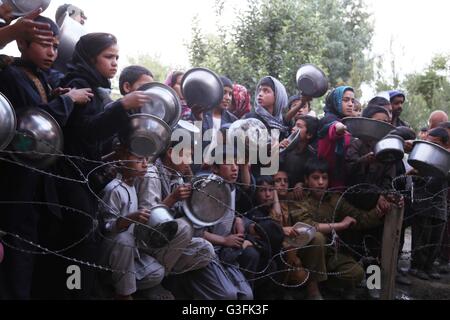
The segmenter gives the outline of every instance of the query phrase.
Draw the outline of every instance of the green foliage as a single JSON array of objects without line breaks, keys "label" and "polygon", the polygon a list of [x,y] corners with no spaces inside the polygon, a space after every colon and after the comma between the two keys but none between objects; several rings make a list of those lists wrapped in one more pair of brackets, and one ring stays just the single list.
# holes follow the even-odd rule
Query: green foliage
[{"label": "green foliage", "polygon": [[[296,72],[301,64],[313,63],[324,69],[329,77],[332,86],[344,83],[352,84],[358,91],[363,82],[373,80],[372,60],[367,58],[371,48],[371,41],[373,34],[373,26],[363,0],[247,0],[247,9],[238,13],[234,25],[228,26],[217,24],[218,32],[216,36],[203,34],[198,25],[198,17],[194,19],[192,31],[193,37],[189,48],[191,65],[204,66],[223,74],[253,90],[258,80],[265,75],[271,75],[279,79],[287,88],[291,94],[296,93]],[[220,15],[227,0],[216,0],[216,15]]]},{"label": "green foliage", "polygon": [[159,56],[152,55],[146,54],[139,54],[134,57],[128,57],[129,63],[131,65],[139,65],[147,68],[153,73],[155,81],[163,82],[168,74],[173,68],[172,68],[161,63]]}]

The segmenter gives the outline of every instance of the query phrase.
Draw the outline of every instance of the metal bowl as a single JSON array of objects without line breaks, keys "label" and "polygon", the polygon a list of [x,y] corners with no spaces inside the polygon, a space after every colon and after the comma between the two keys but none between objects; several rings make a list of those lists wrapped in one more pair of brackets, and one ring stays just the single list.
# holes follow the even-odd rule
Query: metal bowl
[{"label": "metal bowl", "polygon": [[17,122],[15,112],[10,102],[4,95],[0,93],[0,150],[5,149],[13,139],[15,134]]},{"label": "metal bowl", "polygon": [[220,104],[223,99],[224,90],[223,85],[219,77],[215,73],[208,69],[202,68],[193,68],[185,73],[182,79],[182,84],[181,84],[183,95],[187,103],[191,107],[200,107],[204,112],[212,109],[220,105]]},{"label": "metal bowl", "polygon": [[395,127],[388,123],[376,120],[366,118],[354,117],[348,117],[350,118],[345,118],[341,121],[347,128],[350,133],[354,136],[364,141],[374,142],[378,142],[390,133]]},{"label": "metal bowl", "polygon": [[79,23],[66,14],[61,26],[60,31],[59,37],[60,41],[58,48],[58,55],[56,60],[54,64],[54,68],[64,73],[67,71],[67,65],[72,59],[73,54],[75,50],[75,47],[80,38],[88,33],[84,26]]},{"label": "metal bowl", "polygon": [[143,225],[136,225],[134,229],[134,233],[139,249],[151,249],[163,247],[173,240],[178,230],[178,223],[174,219],[169,208],[164,205],[157,205],[150,210],[150,217],[147,226]]},{"label": "metal bowl", "polygon": [[293,228],[297,232],[298,236],[294,238],[286,238],[286,240],[287,244],[293,247],[297,248],[301,248],[306,246],[314,239],[316,232],[316,228],[310,225],[299,222],[295,224]]},{"label": "metal bowl", "polygon": [[125,139],[130,149],[130,151],[138,155],[152,158],[157,157],[167,149],[170,144],[172,131],[168,125],[162,120],[154,116],[146,114],[136,114],[130,116],[128,127],[125,133]]},{"label": "metal bowl", "polygon": [[56,161],[59,157],[47,155],[50,154],[62,154],[64,141],[62,129],[54,118],[50,114],[39,108],[28,108],[17,111],[17,131],[8,149],[19,153],[13,153],[12,157],[16,160],[40,169],[48,167]]},{"label": "metal bowl", "polygon": [[388,135],[383,139],[376,144],[374,150],[375,155],[378,161],[388,163],[399,161],[404,158],[404,145],[405,141],[402,137],[395,135]]},{"label": "metal bowl", "polygon": [[285,148],[280,148],[280,154],[293,150],[298,143],[300,139],[301,133],[301,129],[299,129],[293,133],[287,138],[289,141],[289,145]]},{"label": "metal bowl", "polygon": [[193,178],[192,183],[193,189],[191,198],[183,202],[183,208],[186,215],[195,226],[200,227],[210,227],[220,222],[232,205],[231,192],[229,185],[220,177],[216,175],[204,175],[204,174]]},{"label": "metal bowl", "polygon": [[163,120],[172,128],[176,127],[181,117],[181,103],[175,91],[170,87],[160,83],[152,82],[154,83],[147,84],[144,91],[146,95],[151,96],[151,101],[147,103],[141,108],[141,112],[145,114],[149,114]]},{"label": "metal bowl", "polygon": [[450,152],[436,144],[430,142],[424,141],[415,141],[413,145],[413,149],[410,154],[408,161],[409,164],[417,170],[423,176],[429,176],[446,177],[450,169]]},{"label": "metal bowl", "polygon": [[227,137],[228,141],[233,141],[236,139],[241,142],[245,144],[245,146],[259,146],[265,143],[270,143],[270,136],[266,127],[263,122],[257,119],[253,118],[249,118],[233,122],[227,132]]},{"label": "metal bowl", "polygon": [[42,12],[46,10],[50,4],[51,0],[2,0],[1,2],[9,4],[12,8],[13,9],[12,14],[14,16],[20,17],[28,14],[39,8],[42,8]]},{"label": "metal bowl", "polygon": [[324,96],[328,90],[329,86],[329,83],[327,78],[323,71],[316,66],[312,64],[303,64],[299,69],[296,76],[298,89],[303,95],[316,98]]}]

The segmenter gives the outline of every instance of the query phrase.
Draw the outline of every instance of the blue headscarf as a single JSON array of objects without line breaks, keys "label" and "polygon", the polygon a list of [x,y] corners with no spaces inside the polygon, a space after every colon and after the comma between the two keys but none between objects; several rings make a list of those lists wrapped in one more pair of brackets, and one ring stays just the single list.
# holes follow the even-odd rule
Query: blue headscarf
[{"label": "blue headscarf", "polygon": [[342,102],[345,91],[354,91],[353,87],[347,86],[340,86],[330,92],[326,99],[324,110],[325,114],[324,118],[320,122],[319,137],[321,138],[327,135],[330,125],[337,121],[341,120],[344,116],[342,110]]}]

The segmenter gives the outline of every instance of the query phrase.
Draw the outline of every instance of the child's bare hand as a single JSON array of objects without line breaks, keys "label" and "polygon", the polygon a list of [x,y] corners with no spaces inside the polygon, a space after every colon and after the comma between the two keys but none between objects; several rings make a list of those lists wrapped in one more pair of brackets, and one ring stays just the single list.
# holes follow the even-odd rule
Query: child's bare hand
[{"label": "child's bare hand", "polygon": [[0,18],[4,19],[6,23],[8,26],[10,23],[14,18],[13,14],[12,16],[13,9],[10,4],[6,3],[4,3],[0,5]]},{"label": "child's bare hand", "polygon": [[70,97],[75,104],[81,105],[85,105],[90,102],[94,95],[91,89],[89,88],[86,88],[82,89],[71,89],[65,94]]},{"label": "child's bare hand", "polygon": [[341,223],[343,227],[344,230],[349,228],[357,224],[357,223],[356,219],[352,218],[353,217],[346,216],[342,221]]},{"label": "child's bare hand", "polygon": [[294,199],[298,201],[303,200],[304,194],[303,183],[297,183],[295,186],[293,193],[294,195]]},{"label": "child's bare hand", "polygon": [[244,235],[242,234],[233,234],[226,237],[225,238],[224,246],[227,247],[240,248],[238,249],[242,248],[244,241]]},{"label": "child's bare hand", "polygon": [[121,99],[121,102],[125,110],[129,111],[132,110],[141,108],[147,103],[151,100],[151,97],[143,92],[144,91],[137,91],[130,93],[125,96]]},{"label": "child's bare hand", "polygon": [[347,129],[347,127],[343,124],[339,122],[336,125],[336,133],[339,135],[344,135]]},{"label": "child's bare hand", "polygon": [[186,184],[178,186],[175,190],[174,190],[172,194],[174,198],[177,202],[186,200],[190,198],[192,194],[192,188],[189,184]]},{"label": "child's bare hand", "polygon": [[34,19],[38,17],[42,10],[43,9],[39,8],[27,15],[18,20],[13,26],[17,37],[25,40],[29,42],[34,42],[39,43],[43,45],[52,45],[54,35],[49,24],[34,21]]},{"label": "child's bare hand", "polygon": [[288,139],[285,139],[279,143],[279,148],[280,148],[284,149],[288,147],[290,142]]},{"label": "child's bare hand", "polygon": [[285,236],[290,238],[294,238],[298,236],[298,234],[293,227],[284,227],[283,230]]}]

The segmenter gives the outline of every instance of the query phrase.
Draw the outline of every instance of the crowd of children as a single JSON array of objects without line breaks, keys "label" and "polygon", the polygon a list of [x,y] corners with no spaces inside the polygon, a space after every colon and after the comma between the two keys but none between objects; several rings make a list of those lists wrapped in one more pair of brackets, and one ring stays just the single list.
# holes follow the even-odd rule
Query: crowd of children
[{"label": "crowd of children", "polygon": [[[13,59],[1,58],[0,91],[10,101],[16,112],[28,108],[42,109],[52,115],[64,132],[64,155],[71,156],[70,162],[62,158],[47,169],[52,175],[23,166],[2,154],[0,196],[0,299],[206,299],[267,299],[284,297],[284,286],[306,287],[307,299],[323,299],[322,289],[338,290],[342,297],[352,298],[356,287],[363,281],[365,273],[363,257],[369,255],[379,261],[384,217],[396,206],[405,207],[404,228],[412,225],[412,257],[410,274],[423,280],[440,279],[440,273],[449,273],[449,232],[447,202],[447,180],[442,177],[423,177],[424,187],[416,189],[414,197],[426,200],[413,202],[398,196],[392,188],[395,177],[417,174],[403,160],[387,163],[378,161],[373,154],[374,144],[354,138],[341,121],[346,117],[362,117],[390,123],[397,128],[390,133],[404,138],[407,151],[416,135],[400,117],[407,96],[399,91],[390,91],[390,100],[377,96],[360,112],[353,87],[343,86],[332,89],[326,97],[323,117],[319,119],[311,109],[311,98],[297,94],[289,99],[284,84],[270,75],[258,81],[253,108],[248,90],[223,76],[224,100],[210,112],[200,113],[188,107],[181,89],[182,72],[171,72],[164,83],[173,88],[182,103],[182,120],[202,122],[202,130],[213,130],[211,143],[204,143],[204,163],[192,165],[193,153],[184,148],[177,156],[182,163],[174,161],[176,141],[153,161],[132,152],[123,137],[130,113],[142,108],[151,99],[142,90],[155,80],[152,72],[142,66],[128,66],[121,71],[119,84],[122,97],[114,102],[105,91],[111,90],[111,81],[118,72],[119,48],[115,36],[105,33],[93,33],[83,36],[77,43],[67,72],[63,74],[51,67],[58,56],[59,26],[38,10],[12,24],[0,27],[0,45],[16,40],[22,57]],[[289,135],[300,130],[300,138],[296,146],[281,154],[279,171],[272,176],[261,175],[261,165],[242,164],[236,160],[240,156],[219,138],[235,120],[257,118],[270,130],[280,130],[280,147],[287,147]],[[199,229],[184,215],[183,202],[192,196],[191,177],[205,172],[220,177],[231,189],[231,204],[220,223]],[[161,206],[173,214],[174,237],[150,247],[141,245],[135,236],[137,227],[148,223],[155,206]],[[429,127],[424,129],[420,138],[450,150],[450,124],[445,112],[431,113]],[[298,248],[289,241],[298,237],[295,223],[305,223],[317,231],[306,247]],[[81,290],[70,290],[66,285],[67,267],[78,262],[82,273]],[[108,178],[94,170],[111,151],[115,151],[115,176]],[[83,24],[86,18],[81,10],[71,7],[71,12]],[[363,192],[344,192],[359,185],[371,185]],[[400,271],[397,280],[404,284],[410,283],[408,276]],[[30,243],[38,244],[56,254],[44,254]],[[8,23],[12,18],[5,14],[3,18]]]}]

